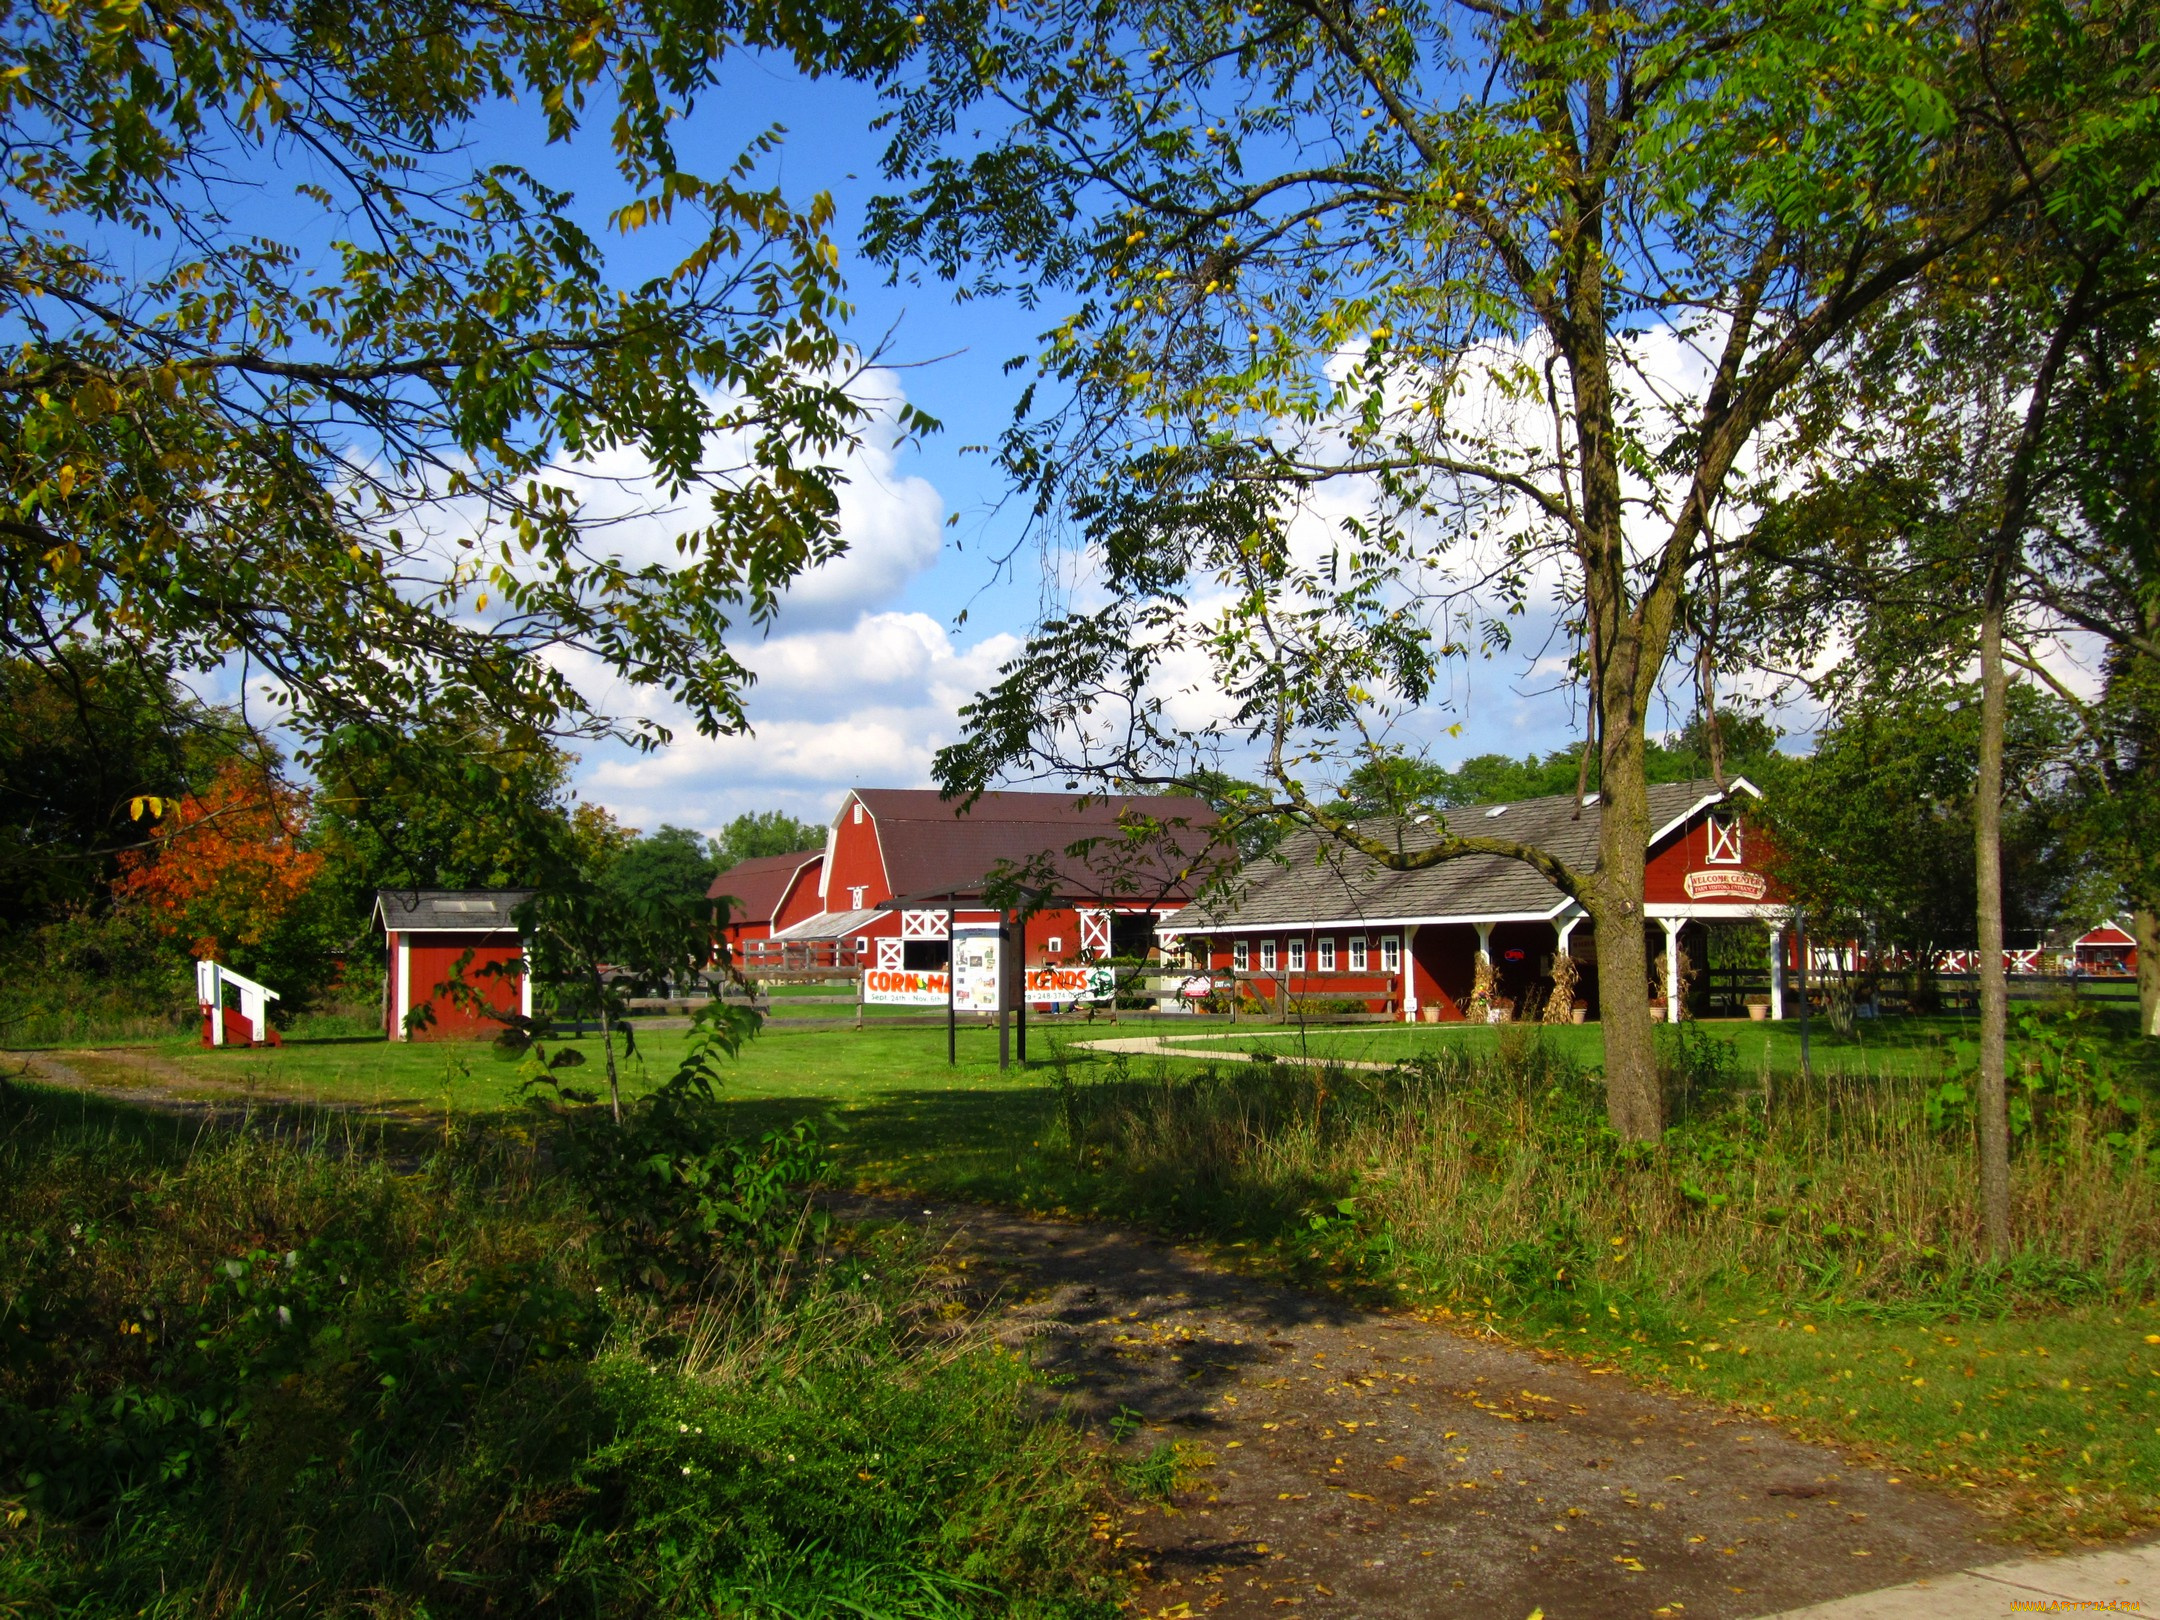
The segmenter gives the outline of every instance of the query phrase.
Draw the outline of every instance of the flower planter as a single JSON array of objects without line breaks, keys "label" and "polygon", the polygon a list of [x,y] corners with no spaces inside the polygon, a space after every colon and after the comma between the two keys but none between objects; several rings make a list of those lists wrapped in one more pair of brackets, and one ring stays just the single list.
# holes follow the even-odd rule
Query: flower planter
[{"label": "flower planter", "polygon": [[1577,1005],[1571,1009],[1571,1020],[1574,1024],[1581,1025],[1586,1023],[1590,1009],[1585,1005]]},{"label": "flower planter", "polygon": [[1750,1019],[1756,1021],[1765,1021],[1769,1018],[1770,1009],[1767,1003],[1749,1003],[1747,1008]]}]

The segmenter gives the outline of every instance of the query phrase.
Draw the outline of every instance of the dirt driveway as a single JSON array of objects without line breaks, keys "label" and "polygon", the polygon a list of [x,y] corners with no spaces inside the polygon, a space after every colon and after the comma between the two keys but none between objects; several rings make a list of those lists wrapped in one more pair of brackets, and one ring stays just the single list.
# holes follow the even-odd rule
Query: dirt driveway
[{"label": "dirt driveway", "polygon": [[1143,1443],[1161,1436],[1190,1442],[1215,1459],[1173,1509],[1138,1510],[1121,1528],[1125,1550],[1142,1569],[1137,1611],[1146,1615],[1456,1617],[1481,1620],[1746,1617],[1956,1569],[1982,1555],[1985,1521],[1964,1505],[1732,1413],[1642,1392],[1623,1378],[1407,1316],[1377,1313],[1232,1274],[1182,1250],[1104,1226],[1051,1222],[994,1210],[858,1196],[834,1202],[842,1219],[896,1219],[925,1224],[948,1238],[978,1300],[1064,1384],[1062,1397],[1082,1418]]}]

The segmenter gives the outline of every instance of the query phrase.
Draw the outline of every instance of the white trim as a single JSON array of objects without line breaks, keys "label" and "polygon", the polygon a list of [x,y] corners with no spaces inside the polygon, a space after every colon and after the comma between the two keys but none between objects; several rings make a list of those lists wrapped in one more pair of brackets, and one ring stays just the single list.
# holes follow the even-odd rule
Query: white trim
[{"label": "white trim", "polygon": [[520,1015],[529,1021],[533,1013],[533,990],[529,956],[524,942],[521,938],[519,955],[520,977]]},{"label": "white trim", "polygon": [[1576,902],[1564,896],[1556,906],[1547,911],[1493,914],[1480,916],[1460,915],[1409,915],[1393,917],[1345,917],[1307,922],[1278,921],[1240,924],[1196,922],[1174,929],[1160,930],[1165,937],[1181,937],[1190,933],[1221,934],[1247,933],[1252,934],[1305,932],[1316,933],[1339,929],[1349,931],[1423,926],[1495,924],[1521,922],[1550,922]]},{"label": "white trim", "polygon": [[1653,849],[1669,835],[1686,824],[1705,809],[1726,801],[1734,790],[1744,790],[1753,797],[1759,799],[1763,797],[1761,791],[1745,777],[1731,777],[1726,793],[1705,796],[1689,809],[1650,836],[1645,849]]},{"label": "white trim", "polygon": [[1781,925],[1773,924],[1769,928],[1770,984],[1770,1009],[1769,1016],[1772,1021],[1782,1021],[1785,1016],[1785,969],[1784,930]]},{"label": "white trim", "polygon": [[404,935],[404,931],[400,930],[398,949],[396,1009],[392,1039],[401,1041],[409,1039],[409,1031],[406,1020],[411,1010],[410,969],[411,948]]},{"label": "white trim", "polygon": [[1760,903],[1744,903],[1687,902],[1683,903],[1655,903],[1644,907],[1644,920],[1653,921],[1669,918],[1684,920],[1733,920],[1770,922],[1786,918],[1789,914],[1783,906]]}]

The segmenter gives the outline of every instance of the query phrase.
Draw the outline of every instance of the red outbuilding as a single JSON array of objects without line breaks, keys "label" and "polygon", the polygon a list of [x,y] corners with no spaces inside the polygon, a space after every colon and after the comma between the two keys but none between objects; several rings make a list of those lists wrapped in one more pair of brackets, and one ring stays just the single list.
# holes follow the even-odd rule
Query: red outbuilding
[{"label": "red outbuilding", "polygon": [[848,792],[831,825],[815,878],[819,904],[814,914],[774,927],[752,960],[858,963],[869,968],[929,971],[947,966],[952,928],[996,924],[1001,904],[1028,911],[1023,961],[1031,969],[1110,957],[1145,957],[1155,949],[1155,923],[1193,898],[1224,857],[1214,810],[1196,798],[1161,796],[1104,797],[1017,791],[988,792],[964,802],[927,790],[861,788]]},{"label": "red outbuilding", "polygon": [[2138,957],[2136,938],[2119,924],[2107,923],[2088,931],[2073,943],[2073,958],[2079,972],[2106,976],[2127,976],[2136,973]]},{"label": "red outbuilding", "polygon": [[525,946],[513,914],[531,890],[377,890],[374,923],[383,930],[387,949],[382,1023],[390,1040],[455,1040],[492,1038],[505,1027],[502,1021],[452,995],[446,987],[460,971],[483,1005],[501,1014],[532,1013],[530,977],[524,972]]},{"label": "red outbuilding", "polygon": [[708,891],[708,898],[727,902],[727,920],[721,931],[733,954],[740,955],[743,946],[768,939],[774,932],[818,914],[822,908],[819,880],[825,854],[820,849],[742,860],[715,878]]}]

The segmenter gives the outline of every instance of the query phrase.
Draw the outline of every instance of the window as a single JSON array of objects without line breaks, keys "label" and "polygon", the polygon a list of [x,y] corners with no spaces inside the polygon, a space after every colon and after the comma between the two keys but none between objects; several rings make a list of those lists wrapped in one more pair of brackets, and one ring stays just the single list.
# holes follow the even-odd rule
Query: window
[{"label": "window", "polygon": [[1232,956],[1233,971],[1246,972],[1250,971],[1250,943],[1242,938],[1233,943]]},{"label": "window", "polygon": [[1302,938],[1287,941],[1287,968],[1293,972],[1303,972],[1306,965],[1306,944]]},{"label": "window", "polygon": [[1369,961],[1367,940],[1362,936],[1353,936],[1349,942],[1349,965],[1352,972],[1363,972],[1368,969]]},{"label": "window", "polygon": [[1049,936],[1044,943],[1046,952],[1053,955],[1060,954],[1063,948],[1061,936]]},{"label": "window", "polygon": [[1707,860],[1710,864],[1739,865],[1743,863],[1742,830],[1739,820],[1713,816],[1706,822],[1707,838]]},{"label": "window", "polygon": [[868,955],[869,943],[867,936],[859,936],[855,941],[855,949],[858,959]]},{"label": "window", "polygon": [[851,886],[849,890],[851,909],[859,910],[863,909],[866,886]]},{"label": "window", "polygon": [[1270,939],[1260,942],[1260,971],[1265,972],[1274,972],[1277,966],[1277,946],[1274,940]]},{"label": "window", "polygon": [[853,824],[860,825],[864,819],[864,807],[858,802],[853,806],[852,815]]},{"label": "window", "polygon": [[1401,969],[1401,942],[1398,936],[1384,936],[1380,941],[1382,970],[1389,975],[1398,974]]},{"label": "window", "polygon": [[1320,939],[1317,944],[1317,970],[1322,973],[1332,973],[1336,966],[1336,941],[1331,937]]}]

